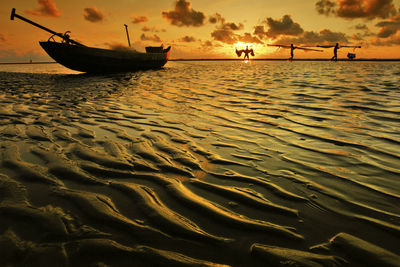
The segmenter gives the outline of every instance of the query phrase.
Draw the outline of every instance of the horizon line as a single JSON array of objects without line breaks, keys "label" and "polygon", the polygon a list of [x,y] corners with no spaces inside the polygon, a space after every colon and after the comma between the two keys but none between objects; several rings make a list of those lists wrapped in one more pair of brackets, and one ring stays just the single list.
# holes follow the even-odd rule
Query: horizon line
[{"label": "horizon line", "polygon": [[[214,58],[194,59],[190,59],[178,58],[176,59],[170,59],[167,61],[244,61],[244,59],[242,58]],[[337,59],[337,61],[400,61],[400,58],[361,58],[355,59],[339,58],[341,59]],[[252,58],[248,61],[291,61],[287,58]],[[292,61],[331,61],[331,59],[329,58],[299,58],[295,59],[290,60]]]},{"label": "horizon line", "polygon": [[[186,58],[188,59],[182,58],[177,58],[173,59],[169,59],[168,61],[244,61],[244,58]],[[394,61],[400,61],[400,58],[364,58],[352,59],[342,58],[337,60],[338,61]],[[38,61],[36,62],[0,62],[0,65],[25,64],[54,64],[58,62],[54,61]],[[288,58],[253,58],[248,61],[290,61]],[[292,59],[291,61],[328,61],[332,60],[329,58],[300,58],[296,59]]]}]

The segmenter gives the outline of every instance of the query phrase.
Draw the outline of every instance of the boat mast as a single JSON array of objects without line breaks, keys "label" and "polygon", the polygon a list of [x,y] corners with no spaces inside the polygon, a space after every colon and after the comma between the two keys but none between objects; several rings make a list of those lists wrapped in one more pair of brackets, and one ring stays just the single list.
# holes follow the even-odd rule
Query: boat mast
[{"label": "boat mast", "polygon": [[60,33],[58,33],[41,25],[38,24],[15,13],[16,9],[14,7],[12,10],[10,19],[13,20],[14,20],[15,17],[41,29],[42,29],[65,40],[67,42],[69,42],[77,45],[84,46],[84,45],[78,42],[71,39],[69,39],[69,37]]},{"label": "boat mast", "polygon": [[127,36],[128,44],[130,48],[131,46],[128,30],[128,26],[125,24],[124,24]]}]

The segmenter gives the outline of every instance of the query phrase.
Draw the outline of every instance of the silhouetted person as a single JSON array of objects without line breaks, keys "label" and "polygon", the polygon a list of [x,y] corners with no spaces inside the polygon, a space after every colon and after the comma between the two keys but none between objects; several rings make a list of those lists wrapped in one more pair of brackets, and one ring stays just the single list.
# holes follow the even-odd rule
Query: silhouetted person
[{"label": "silhouetted person", "polygon": [[244,54],[244,60],[246,60],[246,57],[248,61],[249,59],[249,53],[252,51],[248,49],[248,47],[247,45],[245,50],[244,51],[245,56]]},{"label": "silhouetted person", "polygon": [[331,59],[331,61],[337,61],[337,50],[339,49],[339,45],[337,42],[336,44],[333,51],[334,51],[334,55]]},{"label": "silhouetted person", "polygon": [[292,43],[290,46],[290,53],[291,57],[289,59],[291,62],[293,60],[294,54],[294,50],[298,47],[295,47]]},{"label": "silhouetted person", "polygon": [[249,60],[249,55],[250,53],[253,57],[254,56],[254,52],[253,49],[249,49],[247,45],[245,50],[237,50],[236,48],[236,53],[238,56],[239,58],[243,52],[244,54],[244,60]]}]

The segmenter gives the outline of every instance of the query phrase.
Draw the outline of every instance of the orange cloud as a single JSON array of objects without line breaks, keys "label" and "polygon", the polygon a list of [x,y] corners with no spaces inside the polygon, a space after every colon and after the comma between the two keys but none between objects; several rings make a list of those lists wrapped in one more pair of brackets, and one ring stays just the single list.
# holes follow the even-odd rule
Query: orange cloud
[{"label": "orange cloud", "polygon": [[85,20],[87,20],[91,22],[97,22],[102,21],[104,17],[102,13],[98,10],[96,6],[91,7],[93,8],[86,8],[85,7],[83,17],[84,15]]},{"label": "orange cloud", "polygon": [[238,31],[243,29],[244,27],[243,23],[226,22],[225,18],[224,18],[218,13],[217,13],[209,18],[209,22],[213,24],[217,24],[215,30],[210,34],[216,42],[217,41],[228,44],[233,44],[239,41],[248,40],[245,42],[256,43],[262,43],[257,37],[253,37],[250,33],[246,33],[242,36],[238,34],[234,33],[234,31]]},{"label": "orange cloud", "polygon": [[262,44],[263,42],[258,38],[254,36],[253,36],[249,33],[245,33],[242,35],[234,33],[231,29],[227,28],[223,28],[221,29],[217,29],[212,32],[211,35],[215,41],[217,41],[228,44],[234,44],[238,42],[239,41],[249,43],[257,43]]},{"label": "orange cloud", "polygon": [[319,0],[316,4],[315,6],[318,13],[321,14],[327,15],[327,16],[336,14],[336,9],[337,5],[336,2],[329,0]]},{"label": "orange cloud", "polygon": [[324,29],[319,32],[309,31],[305,31],[301,36],[295,37],[291,37],[285,36],[276,41],[275,44],[286,44],[288,45],[293,43],[299,45],[310,45],[308,46],[319,44],[325,44],[344,43],[348,43],[348,38],[345,33],[338,32],[334,32],[328,29]]},{"label": "orange cloud", "polygon": [[224,18],[218,13],[217,13],[214,15],[209,17],[209,22],[213,24],[219,23],[220,24],[216,27],[220,29],[231,30],[242,30],[244,27],[245,26],[241,23],[235,24],[237,23],[231,22],[226,22],[225,18]]},{"label": "orange cloud", "polygon": [[61,16],[62,12],[56,7],[54,0],[38,0],[40,7],[36,9],[32,9],[25,11],[28,13],[32,15],[39,16],[48,16],[57,17]]},{"label": "orange cloud", "polygon": [[224,46],[219,43],[213,43],[213,42],[209,40],[205,40],[207,41],[201,42],[201,48],[212,49],[216,47],[222,47]]},{"label": "orange cloud", "polygon": [[238,41],[240,41],[244,43],[254,43],[263,44],[263,43],[260,39],[255,36],[253,36],[249,33],[244,33],[244,35],[238,36]]},{"label": "orange cloud", "polygon": [[377,35],[377,36],[381,38],[385,38],[390,37],[394,35],[398,32],[400,32],[400,13],[399,15],[388,20],[384,21],[382,21],[376,24],[377,27],[380,27],[379,31]]},{"label": "orange cloud", "polygon": [[399,31],[395,34],[394,34],[387,38],[375,38],[375,39],[371,41],[371,44],[378,46],[387,46],[400,45],[400,31]]},{"label": "orange cloud", "polygon": [[358,32],[353,34],[352,39],[356,41],[360,41],[365,40],[365,37],[370,37],[374,35],[367,25],[363,24],[356,24],[358,25],[354,26],[354,29],[358,31]]},{"label": "orange cloud", "polygon": [[217,23],[218,22],[223,22],[221,23],[225,22],[225,19],[218,13],[216,13],[216,14],[209,17],[209,22],[213,24]]},{"label": "orange cloud", "polygon": [[330,0],[319,0],[316,4],[316,8],[319,13],[326,15],[334,15],[340,17],[349,19],[362,18],[368,19],[383,18],[388,18],[397,14],[397,12],[393,3],[392,4],[393,0],[338,0],[334,1]]},{"label": "orange cloud", "polygon": [[148,36],[143,33],[140,37],[142,41],[149,41],[158,42],[162,42],[161,38],[157,35],[155,34],[152,36]]},{"label": "orange cloud", "polygon": [[133,24],[137,24],[141,23],[149,21],[147,20],[149,19],[145,16],[132,16],[132,22]]},{"label": "orange cloud", "polygon": [[162,16],[167,20],[173,25],[181,27],[184,26],[193,26],[198,27],[204,25],[205,16],[203,12],[196,11],[191,8],[191,3],[184,0],[177,0],[175,3],[175,7],[174,11],[162,12]]},{"label": "orange cloud", "polygon": [[214,40],[219,41],[223,43],[229,44],[233,44],[237,42],[237,38],[235,33],[231,30],[227,29],[215,29],[211,34]]},{"label": "orange cloud", "polygon": [[304,31],[300,25],[296,23],[291,19],[290,15],[284,15],[280,20],[276,20],[272,18],[267,18],[264,22],[268,27],[268,31],[265,31],[264,26],[262,25],[255,26],[254,34],[261,38],[270,38],[275,39],[282,35],[287,35],[296,36],[301,35]]},{"label": "orange cloud", "polygon": [[160,29],[156,27],[152,26],[154,27],[149,27],[145,25],[146,26],[143,26],[141,30],[144,32],[166,32],[166,30],[162,28],[163,29]]},{"label": "orange cloud", "polygon": [[202,46],[208,47],[212,47],[213,45],[214,44],[210,41],[209,40],[205,41],[203,44],[202,42]]},{"label": "orange cloud", "polygon": [[187,42],[187,43],[191,42],[195,42],[197,40],[192,36],[185,36],[180,39],[178,40],[181,42]]}]

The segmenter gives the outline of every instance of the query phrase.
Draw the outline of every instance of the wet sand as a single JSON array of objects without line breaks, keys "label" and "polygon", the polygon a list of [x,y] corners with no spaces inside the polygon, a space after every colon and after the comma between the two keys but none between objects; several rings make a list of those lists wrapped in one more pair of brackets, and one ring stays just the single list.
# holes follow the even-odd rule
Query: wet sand
[{"label": "wet sand", "polygon": [[257,62],[172,62],[163,70],[103,76],[0,72],[0,238],[0,266],[368,266],[400,266],[400,119],[399,65],[395,63]]}]

